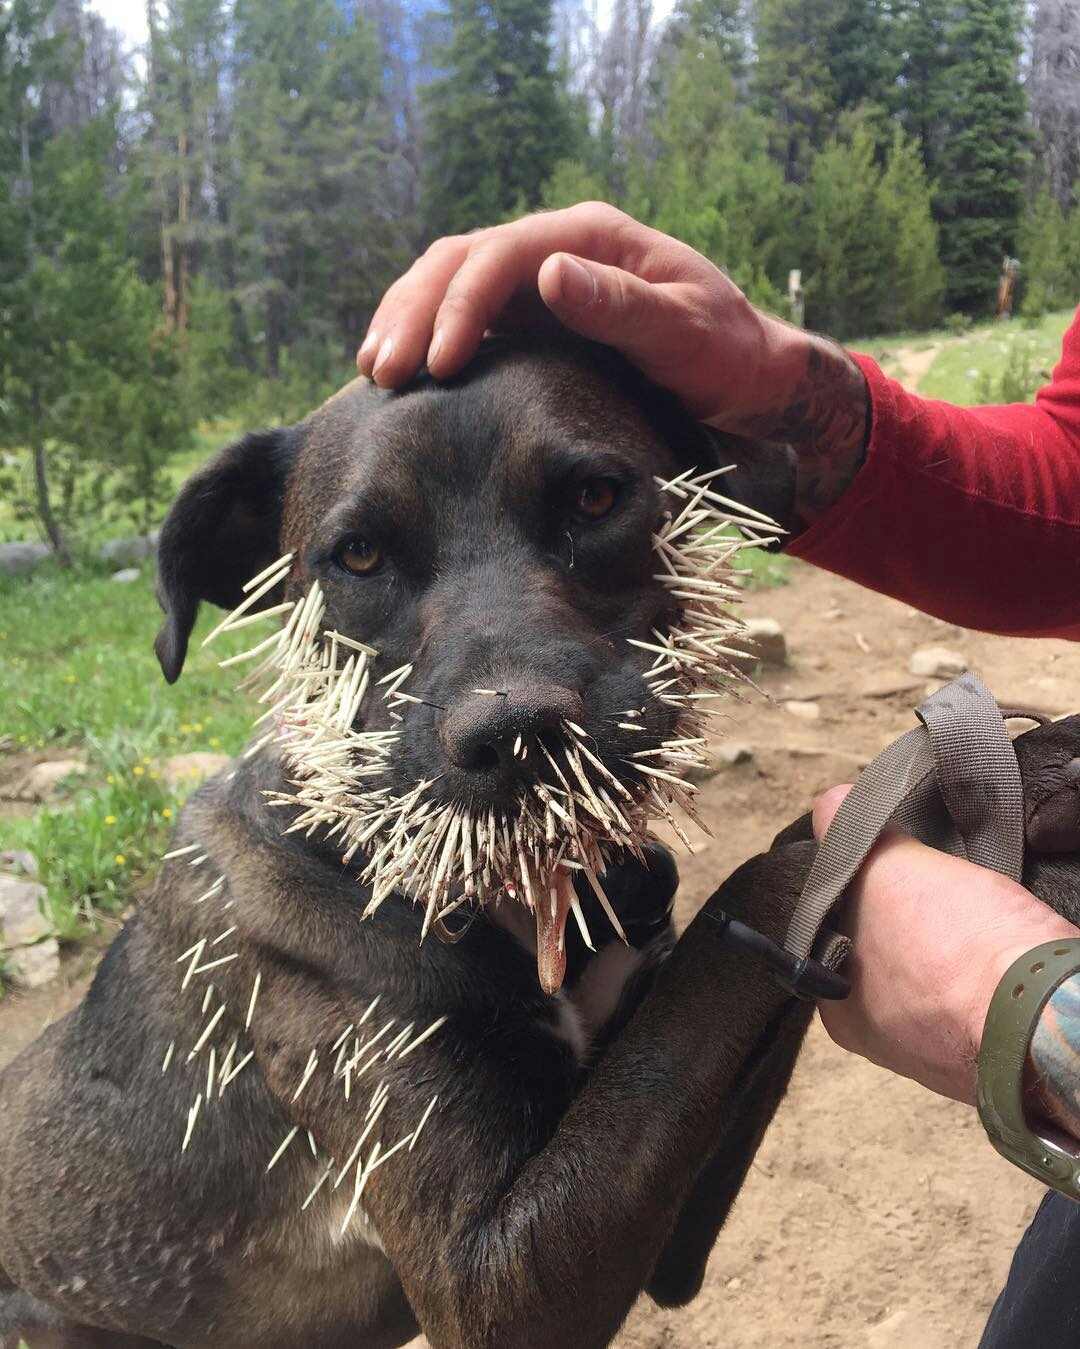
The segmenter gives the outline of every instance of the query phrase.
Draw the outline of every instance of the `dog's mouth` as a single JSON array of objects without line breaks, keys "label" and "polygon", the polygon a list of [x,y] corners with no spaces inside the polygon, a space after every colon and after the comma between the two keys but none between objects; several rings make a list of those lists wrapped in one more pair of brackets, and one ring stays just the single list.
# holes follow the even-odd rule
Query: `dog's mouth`
[{"label": "dog's mouth", "polygon": [[[676,621],[631,643],[653,660],[641,674],[647,697],[664,705],[671,731],[664,739],[642,734],[637,748],[612,767],[586,729],[565,717],[554,732],[516,738],[513,757],[533,761],[504,802],[487,804],[439,796],[434,776],[403,789],[394,786],[393,761],[407,717],[425,699],[410,688],[411,664],[374,679],[375,648],[324,626],[327,605],[317,580],[303,599],[263,612],[289,615],[275,636],[223,664],[262,657],[243,685],[261,688],[263,734],[254,747],[278,743],[293,777],[292,790],[271,798],[297,811],[290,829],[321,833],[340,846],[346,863],[358,859],[361,881],[372,888],[366,916],[397,891],[424,905],[423,929],[452,939],[446,920],[459,910],[507,900],[521,902],[535,915],[538,977],[548,994],[561,987],[566,961],[566,925],[573,916],[587,945],[593,944],[574,882],[579,876],[592,891],[619,937],[626,937],[600,879],[619,856],[642,857],[651,821],[664,819],[689,847],[676,812],[696,818],[687,769],[703,760],[708,720],[741,677],[731,660],[730,638],[743,627],[732,608],[738,597],[735,562],[742,550],[774,536],[775,527],[716,493],[713,473],[658,482],[678,507],[665,515],[652,541],[660,565],[657,577],[678,604]],[[293,558],[289,553],[248,583],[246,600],[210,636],[249,623],[256,603],[290,576]],[[642,731],[642,707],[625,711],[623,727]],[[381,700],[386,716],[370,715]]]}]

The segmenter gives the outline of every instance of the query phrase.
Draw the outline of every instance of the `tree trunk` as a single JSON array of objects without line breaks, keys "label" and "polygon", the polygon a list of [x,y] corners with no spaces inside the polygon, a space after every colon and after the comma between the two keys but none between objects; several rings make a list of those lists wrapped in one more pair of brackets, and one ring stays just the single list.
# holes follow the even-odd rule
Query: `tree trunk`
[{"label": "tree trunk", "polygon": [[[53,511],[47,473],[47,465],[45,448],[38,440],[35,431],[32,447],[38,514],[55,555],[61,566],[69,568],[72,564],[72,554],[68,540]],[[37,397],[35,392],[34,401],[36,406]]]}]

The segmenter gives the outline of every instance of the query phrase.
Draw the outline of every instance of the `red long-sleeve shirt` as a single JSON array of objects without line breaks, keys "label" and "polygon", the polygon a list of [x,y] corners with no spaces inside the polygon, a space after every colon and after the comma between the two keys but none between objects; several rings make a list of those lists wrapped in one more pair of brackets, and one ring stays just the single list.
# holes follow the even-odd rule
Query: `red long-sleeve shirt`
[{"label": "red long-sleeve shirt", "polygon": [[871,400],[871,432],[866,461],[837,503],[788,546],[789,553],[964,626],[1013,635],[1080,637],[1080,309],[1064,337],[1062,359],[1034,403],[965,409],[908,394],[867,356],[854,356],[868,381]]}]

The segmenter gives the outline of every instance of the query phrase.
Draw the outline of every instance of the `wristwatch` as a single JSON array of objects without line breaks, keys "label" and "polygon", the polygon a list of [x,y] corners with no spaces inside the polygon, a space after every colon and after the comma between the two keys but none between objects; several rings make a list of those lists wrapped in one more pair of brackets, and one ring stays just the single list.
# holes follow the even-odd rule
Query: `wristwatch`
[{"label": "wristwatch", "polygon": [[1023,1098],[1024,1066],[1034,1032],[1044,1007],[1057,987],[1072,974],[1080,973],[1080,938],[1067,938],[1037,946],[1012,963],[993,994],[984,1026],[977,1071],[977,1104],[979,1116],[992,1144],[1002,1156],[1049,1186],[1080,1202],[1080,1141],[1070,1148],[1063,1134],[1059,1139],[1034,1131],[1025,1117]]}]

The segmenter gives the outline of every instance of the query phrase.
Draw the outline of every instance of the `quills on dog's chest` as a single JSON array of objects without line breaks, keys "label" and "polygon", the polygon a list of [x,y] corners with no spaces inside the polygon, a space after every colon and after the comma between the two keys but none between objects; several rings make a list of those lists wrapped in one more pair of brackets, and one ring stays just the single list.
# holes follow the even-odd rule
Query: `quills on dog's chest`
[{"label": "quills on dog's chest", "polygon": [[[403,1062],[447,1025],[445,1015],[424,1026],[379,1016],[381,997],[376,995],[357,1018],[332,1038],[329,1027],[310,1051],[286,1100],[291,1107],[328,1077],[358,1121],[355,1140],[343,1160],[323,1153],[312,1133],[297,1124],[287,1128],[265,1163],[267,1176],[289,1159],[306,1192],[297,1209],[322,1221],[330,1214],[340,1215],[337,1239],[343,1239],[360,1213],[363,1193],[372,1174],[400,1153],[413,1151],[439,1100],[434,1094],[411,1129],[394,1140],[384,1139],[381,1127],[392,1089],[382,1076],[391,1068],[400,1071]],[[176,958],[183,969],[178,990],[184,997],[200,999],[203,1022],[190,1047],[172,1041],[164,1051],[160,1073],[182,1073],[193,1094],[178,1143],[181,1154],[197,1148],[200,1131],[211,1126],[215,1106],[255,1058],[254,1024],[260,1005],[263,975],[257,968],[243,997],[232,1008],[208,976],[242,958],[240,951],[214,954],[236,931],[235,925],[212,937],[201,938]],[[197,842],[171,850],[164,860],[202,870],[210,860]],[[226,879],[221,875],[193,904],[228,906]],[[377,1245],[376,1234],[366,1233],[364,1238]]]},{"label": "quills on dog's chest", "polygon": [[[258,602],[291,576],[294,558],[288,553],[247,583],[245,600],[205,640],[264,619],[288,615],[279,631],[223,665],[251,659],[259,663],[241,686],[259,688],[267,728],[247,753],[277,743],[298,783],[294,791],[274,795],[274,802],[297,812],[289,831],[318,832],[340,844],[345,860],[362,855],[361,882],[372,888],[365,914],[372,915],[392,892],[406,893],[424,906],[423,937],[461,907],[506,899],[523,902],[536,918],[538,972],[543,989],[554,992],[563,980],[566,923],[572,913],[587,947],[593,945],[574,880],[582,876],[620,938],[626,934],[598,879],[622,853],[640,859],[651,819],[664,820],[689,847],[675,811],[696,817],[686,770],[702,761],[707,721],[739,675],[729,658],[729,641],[743,626],[731,610],[738,596],[733,563],[742,549],[761,542],[771,526],[714,491],[719,470],[696,476],[689,472],[657,484],[679,508],[666,514],[652,538],[660,582],[676,605],[676,621],[629,642],[653,661],[641,672],[647,702],[619,711],[614,724],[623,733],[644,734],[650,701],[674,714],[675,732],[622,756],[616,765],[604,760],[588,730],[567,716],[561,719],[558,737],[517,734],[511,747],[513,758],[534,767],[509,802],[479,808],[468,802],[442,803],[431,793],[438,776],[419,781],[406,791],[390,789],[387,772],[410,709],[431,701],[406,687],[415,668],[408,663],[374,679],[375,647],[324,625],[327,606],[318,579],[302,598],[252,613]],[[388,728],[371,728],[371,699],[377,695],[384,705]],[[509,695],[497,688],[477,687],[473,694],[495,699]]]}]

